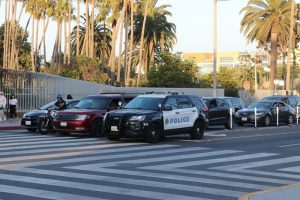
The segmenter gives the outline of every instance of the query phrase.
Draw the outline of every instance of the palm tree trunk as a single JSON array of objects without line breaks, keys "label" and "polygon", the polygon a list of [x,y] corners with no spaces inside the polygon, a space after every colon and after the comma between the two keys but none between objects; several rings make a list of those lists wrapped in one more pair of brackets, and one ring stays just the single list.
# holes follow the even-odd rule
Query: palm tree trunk
[{"label": "palm tree trunk", "polygon": [[275,88],[274,81],[276,77],[277,59],[277,55],[278,37],[278,29],[277,25],[273,25],[271,32],[271,56],[270,73],[270,88],[274,93]]},{"label": "palm tree trunk", "polygon": [[8,36],[7,38],[8,33],[7,35],[8,25],[8,0],[6,0],[5,7],[5,14],[4,35],[3,51],[3,66],[1,67],[6,68],[7,68],[6,57],[7,59],[7,42]]},{"label": "palm tree trunk", "polygon": [[89,52],[90,38],[89,40],[90,36],[90,27],[89,12],[89,0],[86,0],[86,25],[85,23],[86,29],[86,36],[85,34],[86,39],[85,54],[87,56],[89,56]]},{"label": "palm tree trunk", "polygon": [[94,56],[94,26],[95,10],[95,0],[91,0],[92,2],[92,11],[91,16],[90,31],[90,43],[89,47],[90,51],[89,55],[92,59]]},{"label": "palm tree trunk", "polygon": [[8,5],[7,9],[8,9],[7,19],[6,24],[7,22],[6,39],[6,59],[5,57],[6,61],[5,60],[6,64],[5,63],[6,68],[10,68],[9,64],[10,56],[10,47],[11,41],[9,36],[11,33],[10,34],[11,28],[10,29],[11,25],[10,13],[11,9],[11,2],[10,0],[8,1]]},{"label": "palm tree trunk", "polygon": [[63,17],[64,29],[64,59],[63,63],[64,65],[67,64],[67,25],[66,16]]},{"label": "palm tree trunk", "polygon": [[68,34],[69,32],[68,37],[68,64],[71,64],[71,18],[72,12],[71,14],[72,5],[73,4],[69,3],[69,8],[68,23]]},{"label": "palm tree trunk", "polygon": [[131,13],[131,30],[130,43],[130,47],[129,58],[127,70],[126,85],[127,87],[129,84],[131,70],[132,60],[133,45],[134,41],[134,34],[133,29],[134,31],[133,26],[134,23],[133,16],[134,18],[133,14],[134,16],[133,7],[133,0],[130,0],[131,6],[130,5]]},{"label": "palm tree trunk", "polygon": [[80,0],[77,0],[77,18],[76,22],[77,20],[76,35],[76,56],[79,56],[79,50],[80,52],[79,47],[79,41],[80,43],[79,36],[79,31],[80,15]]},{"label": "palm tree trunk", "polygon": [[35,46],[35,65],[36,65],[34,73],[35,72],[37,71],[37,66],[39,58],[39,51],[38,47],[39,31],[38,32],[39,28],[39,24],[40,20],[39,17],[36,22],[36,31]]},{"label": "palm tree trunk", "polygon": [[[119,34],[120,38],[119,39],[120,44],[119,45],[119,55],[118,62],[117,77],[117,84],[120,84],[121,68],[121,64],[122,52],[123,32],[123,28],[121,24],[120,36]],[[125,53],[126,55],[126,52]]]},{"label": "palm tree trunk", "polygon": [[149,0],[147,0],[147,3],[146,3],[144,16],[142,30],[140,43],[139,56],[139,67],[138,71],[137,86],[139,86],[141,77],[142,60],[143,47],[144,39],[145,26],[147,17],[148,8]]},{"label": "palm tree trunk", "polygon": [[294,35],[293,31],[294,29],[295,9],[295,4],[294,0],[291,0],[291,13],[290,30],[289,40],[288,57],[288,61],[286,71],[286,88],[287,92],[290,92],[291,88],[290,87],[291,82],[290,78],[291,58],[292,53],[294,46]]},{"label": "palm tree trunk", "polygon": [[32,68],[32,72],[35,72],[35,60],[34,55],[35,55],[34,51],[35,53],[34,48],[34,35],[35,31],[34,29],[35,25],[34,27],[35,20],[33,16],[32,18],[32,31],[31,46],[31,54]]},{"label": "palm tree trunk", "polygon": [[117,25],[113,26],[112,41],[112,47],[110,57],[109,63],[110,69],[111,85],[114,85],[115,83],[115,51],[116,41],[118,33],[119,28],[122,21],[123,21],[126,8],[124,3],[123,9],[122,9],[120,17],[117,22]]},{"label": "palm tree trunk", "polygon": [[15,0],[12,2],[12,6],[13,12],[12,12],[11,29],[11,37],[10,37],[11,42],[10,57],[10,61],[9,59],[10,64],[9,65],[11,69],[15,69],[15,56],[16,40],[16,34],[17,30],[16,25],[16,20],[17,4],[17,0]]}]

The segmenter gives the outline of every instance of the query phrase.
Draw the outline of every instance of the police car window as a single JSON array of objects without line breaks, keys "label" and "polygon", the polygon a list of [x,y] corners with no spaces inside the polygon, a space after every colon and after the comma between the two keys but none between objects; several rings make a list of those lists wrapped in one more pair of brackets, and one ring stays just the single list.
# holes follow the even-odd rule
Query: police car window
[{"label": "police car window", "polygon": [[152,110],[158,110],[159,108],[159,106],[158,105],[163,103],[164,99],[165,98],[153,97],[136,97],[125,106],[124,109],[135,109]]},{"label": "police car window", "polygon": [[204,104],[202,101],[199,97],[193,97],[193,101],[196,106],[201,109],[206,106]]},{"label": "police car window", "polygon": [[188,99],[189,98],[183,97],[179,97],[178,100],[178,108],[192,108],[193,107],[191,103]]},{"label": "police car window", "polygon": [[178,109],[177,101],[175,97],[169,97],[166,101],[164,107],[171,106],[172,108],[172,110]]}]

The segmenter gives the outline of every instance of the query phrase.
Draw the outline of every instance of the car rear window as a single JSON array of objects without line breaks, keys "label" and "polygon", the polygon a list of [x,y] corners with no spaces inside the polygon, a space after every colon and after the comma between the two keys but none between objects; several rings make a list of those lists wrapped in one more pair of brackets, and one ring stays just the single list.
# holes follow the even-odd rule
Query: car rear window
[{"label": "car rear window", "polygon": [[110,99],[108,98],[92,98],[88,97],[83,99],[76,105],[76,108],[83,109],[93,109],[102,110],[106,109],[107,106],[110,101]]}]

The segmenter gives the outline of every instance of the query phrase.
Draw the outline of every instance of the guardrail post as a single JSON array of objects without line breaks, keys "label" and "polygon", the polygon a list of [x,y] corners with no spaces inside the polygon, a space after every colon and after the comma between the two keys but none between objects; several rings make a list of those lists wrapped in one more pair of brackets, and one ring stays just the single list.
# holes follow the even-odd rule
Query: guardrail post
[{"label": "guardrail post", "polygon": [[254,111],[254,118],[255,124],[255,128],[257,128],[257,110],[255,106]]},{"label": "guardrail post", "polygon": [[279,126],[279,107],[276,108],[277,114],[277,126]]},{"label": "guardrail post", "polygon": [[297,123],[297,127],[299,123],[299,107],[297,105],[297,109],[295,110],[297,110],[296,115],[297,120],[296,118]]},{"label": "guardrail post", "polygon": [[231,107],[230,109],[230,129],[234,128],[233,127],[233,119],[232,115],[233,111]]}]

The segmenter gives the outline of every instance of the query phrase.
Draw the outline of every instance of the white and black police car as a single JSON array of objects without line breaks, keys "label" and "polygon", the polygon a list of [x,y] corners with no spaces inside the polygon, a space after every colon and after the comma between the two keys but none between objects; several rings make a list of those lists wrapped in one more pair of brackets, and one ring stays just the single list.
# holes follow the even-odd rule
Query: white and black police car
[{"label": "white and black police car", "polygon": [[131,101],[120,110],[112,111],[107,113],[104,118],[103,125],[103,132],[109,140],[118,140],[121,138],[144,138],[146,142],[155,143],[159,141],[159,139],[167,135],[176,134],[184,134],[189,133],[192,139],[202,139],[206,125],[207,125],[208,121],[206,116],[202,110],[205,106],[205,104],[200,97],[193,95],[180,95],[172,93],[170,94],[150,94],[140,95]]}]

